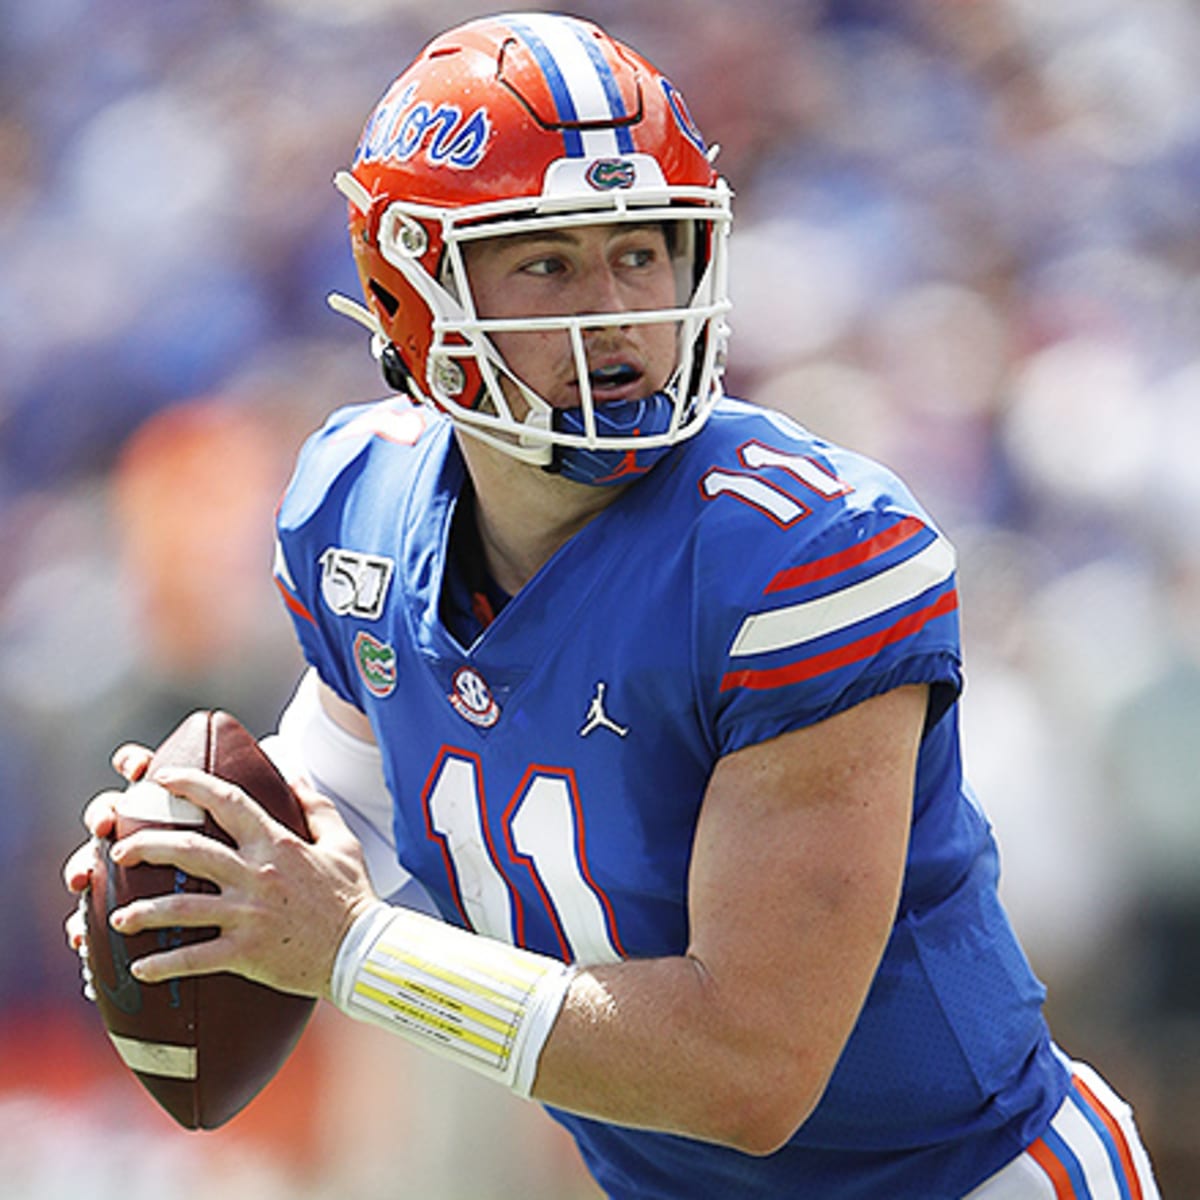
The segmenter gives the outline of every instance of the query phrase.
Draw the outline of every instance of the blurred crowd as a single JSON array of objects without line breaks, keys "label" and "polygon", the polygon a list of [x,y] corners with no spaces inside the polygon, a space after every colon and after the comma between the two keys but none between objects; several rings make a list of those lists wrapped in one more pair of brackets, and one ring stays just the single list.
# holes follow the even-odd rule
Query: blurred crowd
[{"label": "blurred crowd", "polygon": [[[968,767],[1002,844],[1005,898],[1051,999],[1048,1013],[1063,1047],[1094,1062],[1136,1105],[1168,1198],[1200,1197],[1200,88],[1200,10],[1185,0],[586,0],[570,7],[641,49],[681,86],[737,195],[731,274],[735,306],[729,389],[887,462],[902,473],[959,547],[968,679],[964,712]],[[271,514],[301,440],[333,406],[383,393],[362,333],[326,309],[327,292],[357,290],[332,174],[349,160],[364,118],[389,81],[436,31],[495,7],[463,0],[42,0],[7,7],[0,28],[0,913],[0,1197],[73,1198],[85,1172],[97,1200],[157,1195],[165,1178],[188,1181],[178,1197],[526,1197],[562,1200],[593,1195],[553,1127],[531,1108],[322,1015],[284,1078],[224,1134],[176,1136],[117,1067],[62,942],[59,864],[79,838],[82,803],[113,782],[107,755],[124,738],[155,742],[191,708],[223,706],[266,733],[301,668],[270,580]]]}]

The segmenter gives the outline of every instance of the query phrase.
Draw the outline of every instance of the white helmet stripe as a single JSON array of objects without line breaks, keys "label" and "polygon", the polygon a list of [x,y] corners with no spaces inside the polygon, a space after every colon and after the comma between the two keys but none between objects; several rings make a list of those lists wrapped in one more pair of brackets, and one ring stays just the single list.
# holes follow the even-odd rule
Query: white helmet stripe
[{"label": "white helmet stripe", "polygon": [[[581,124],[607,122],[627,116],[611,70],[599,50],[590,44],[587,33],[572,21],[548,14],[529,14],[510,22],[511,28],[527,45],[541,68],[552,93],[560,121]],[[569,157],[611,157],[633,152],[633,144],[628,128],[615,129],[563,129],[565,152]]]}]

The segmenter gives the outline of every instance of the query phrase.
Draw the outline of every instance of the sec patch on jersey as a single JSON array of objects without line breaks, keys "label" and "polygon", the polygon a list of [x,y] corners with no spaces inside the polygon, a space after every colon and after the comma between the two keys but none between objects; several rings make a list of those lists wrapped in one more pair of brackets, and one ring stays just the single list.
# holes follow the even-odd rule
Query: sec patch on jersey
[{"label": "sec patch on jersey", "polygon": [[[275,1075],[298,1041],[316,1004],[314,999],[287,994],[228,973],[142,984],[130,973],[130,963],[161,948],[213,938],[215,929],[152,930],[126,937],[113,930],[107,918],[116,908],[136,899],[177,891],[215,890],[214,885],[170,868],[141,863],[124,869],[110,859],[113,842],[143,827],[195,828],[229,843],[230,839],[205,811],[151,782],[131,783],[118,802],[114,838],[102,840],[99,864],[93,874],[86,910],[88,954],[99,1012],[118,1055],[156,1100],[181,1125],[190,1129],[214,1129],[226,1123],[249,1103]],[[291,789],[250,733],[230,713],[200,710],[187,717],[154,753],[149,770],[165,766],[201,768],[241,787],[272,815],[300,836],[309,837],[303,814]]]}]

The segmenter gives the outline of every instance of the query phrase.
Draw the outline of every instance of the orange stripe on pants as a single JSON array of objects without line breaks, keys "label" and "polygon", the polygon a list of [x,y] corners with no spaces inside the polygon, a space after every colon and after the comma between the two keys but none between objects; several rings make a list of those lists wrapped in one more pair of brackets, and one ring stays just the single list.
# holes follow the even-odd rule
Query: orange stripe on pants
[{"label": "orange stripe on pants", "polygon": [[1130,1190],[1132,1200],[1143,1200],[1143,1193],[1127,1139],[1114,1117],[1103,1105],[1084,1081],[1075,1075],[1073,1082],[1083,1099],[1105,1125],[1117,1148],[1122,1167]]},{"label": "orange stripe on pants", "polygon": [[1054,1189],[1056,1200],[1079,1200],[1064,1165],[1050,1149],[1043,1139],[1039,1139],[1030,1145],[1027,1152],[1050,1179]]}]

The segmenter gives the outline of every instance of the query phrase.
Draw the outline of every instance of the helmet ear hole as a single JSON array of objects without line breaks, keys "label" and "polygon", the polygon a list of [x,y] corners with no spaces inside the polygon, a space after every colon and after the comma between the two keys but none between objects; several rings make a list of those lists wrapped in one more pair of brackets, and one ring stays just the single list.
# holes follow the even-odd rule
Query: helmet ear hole
[{"label": "helmet ear hole", "polygon": [[394,319],[400,307],[399,300],[387,289],[375,279],[370,279],[368,286],[372,294],[388,314],[389,318]]},{"label": "helmet ear hole", "polygon": [[389,342],[384,348],[379,359],[382,374],[386,384],[395,391],[401,393],[407,393],[409,381],[412,377],[412,373],[405,364],[399,351],[394,343]]}]

